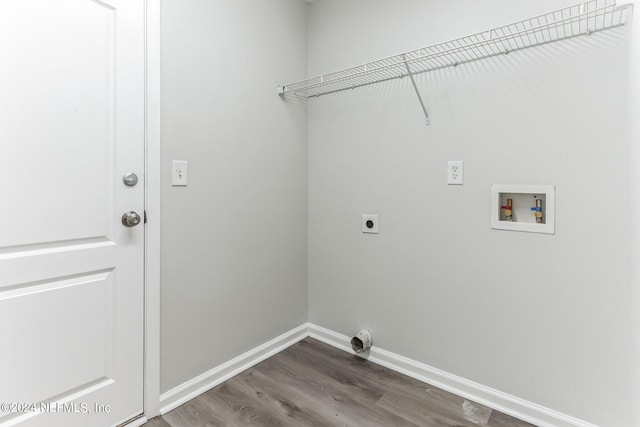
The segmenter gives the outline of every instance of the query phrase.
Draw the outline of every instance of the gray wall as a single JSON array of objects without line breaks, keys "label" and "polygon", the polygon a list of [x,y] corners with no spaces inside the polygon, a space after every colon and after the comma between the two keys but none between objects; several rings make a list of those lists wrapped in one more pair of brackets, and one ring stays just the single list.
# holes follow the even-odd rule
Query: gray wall
[{"label": "gray wall", "polygon": [[[283,102],[276,94],[276,84],[306,76],[306,6],[301,0],[162,0],[162,145],[163,168],[162,195],[162,265],[161,388],[164,392],[305,322],[307,318],[307,222],[307,178],[306,111],[303,105]],[[170,187],[171,159],[189,160],[189,187]]]},{"label": "gray wall", "polygon": [[[168,390],[308,320],[313,322],[348,335],[365,326],[373,332],[376,345],[491,387],[603,426],[631,425],[632,292],[624,249],[629,243],[624,213],[628,184],[625,159],[625,52],[620,31],[600,34],[420,76],[418,82],[433,119],[427,128],[408,80],[401,80],[311,100],[308,109],[296,102],[282,102],[275,94],[275,84],[326,72],[500,25],[575,2],[571,0],[522,0],[516,9],[509,0],[399,0],[318,0],[308,7],[301,0],[162,0],[163,145],[162,392]],[[489,230],[489,187],[493,184],[556,184],[556,236]],[[170,160],[189,160],[189,188],[170,187]],[[465,186],[446,185],[446,160],[465,160]],[[379,213],[381,235],[361,235],[360,214]]]},{"label": "gray wall", "polygon": [[[309,147],[309,321],[348,335],[362,328],[370,328],[377,346],[601,426],[631,426],[631,377],[632,295],[624,249],[627,244],[625,140],[626,69],[623,31],[612,31],[422,75],[417,79],[433,121],[427,127],[408,79],[398,80],[310,100],[308,109]],[[575,3],[568,1],[513,0],[472,1],[416,0],[318,0],[309,7],[309,75],[316,75],[507,23]],[[556,236],[490,230],[490,184],[552,184],[556,186]],[[447,160],[465,160],[465,185],[446,186]],[[362,213],[380,214],[380,235],[365,235],[359,230]]]}]

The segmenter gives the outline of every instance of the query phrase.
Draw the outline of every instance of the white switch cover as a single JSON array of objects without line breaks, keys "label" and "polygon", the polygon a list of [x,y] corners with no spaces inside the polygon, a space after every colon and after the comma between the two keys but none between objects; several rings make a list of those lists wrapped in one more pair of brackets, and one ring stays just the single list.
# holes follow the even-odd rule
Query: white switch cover
[{"label": "white switch cover", "polygon": [[463,161],[449,161],[448,166],[447,183],[450,185],[463,185]]},{"label": "white switch cover", "polygon": [[172,186],[187,186],[188,168],[188,162],[179,160],[173,160],[172,165]]}]

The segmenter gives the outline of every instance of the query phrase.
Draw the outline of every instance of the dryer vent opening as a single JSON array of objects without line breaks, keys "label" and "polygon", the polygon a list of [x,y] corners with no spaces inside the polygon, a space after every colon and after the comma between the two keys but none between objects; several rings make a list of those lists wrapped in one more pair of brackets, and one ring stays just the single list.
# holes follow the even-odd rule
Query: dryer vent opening
[{"label": "dryer vent opening", "polygon": [[367,352],[371,347],[372,343],[372,338],[370,333],[366,330],[360,330],[351,340],[352,349],[357,353]]}]

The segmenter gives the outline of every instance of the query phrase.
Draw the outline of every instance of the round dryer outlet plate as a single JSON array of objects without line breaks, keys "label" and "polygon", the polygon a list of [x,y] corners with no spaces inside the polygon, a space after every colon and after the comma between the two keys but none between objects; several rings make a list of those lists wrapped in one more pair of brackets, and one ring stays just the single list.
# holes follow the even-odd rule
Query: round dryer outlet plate
[{"label": "round dryer outlet plate", "polygon": [[379,224],[378,215],[370,214],[362,214],[362,232],[372,234],[379,234]]}]

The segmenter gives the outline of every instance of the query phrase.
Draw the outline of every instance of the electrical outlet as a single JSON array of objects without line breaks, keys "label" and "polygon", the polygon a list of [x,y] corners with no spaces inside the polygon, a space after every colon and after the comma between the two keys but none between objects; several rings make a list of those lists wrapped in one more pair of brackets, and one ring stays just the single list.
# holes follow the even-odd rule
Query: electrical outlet
[{"label": "electrical outlet", "polygon": [[378,234],[379,230],[378,215],[368,214],[362,214],[362,233]]},{"label": "electrical outlet", "polygon": [[463,161],[448,161],[448,168],[447,183],[450,185],[463,185]]}]

